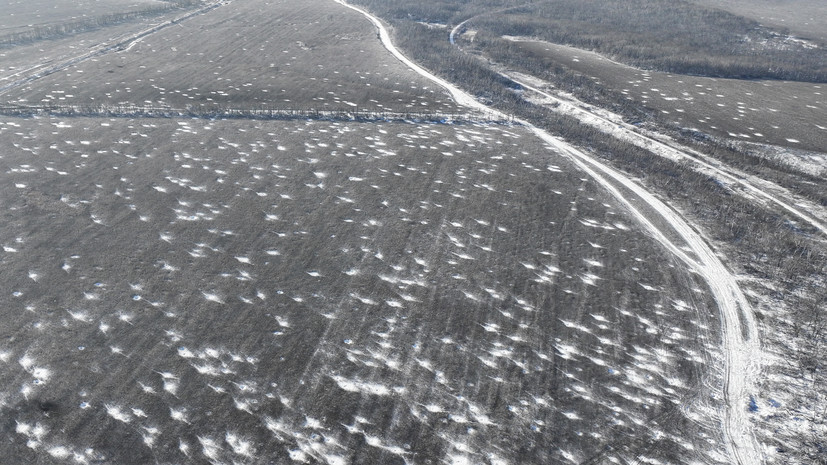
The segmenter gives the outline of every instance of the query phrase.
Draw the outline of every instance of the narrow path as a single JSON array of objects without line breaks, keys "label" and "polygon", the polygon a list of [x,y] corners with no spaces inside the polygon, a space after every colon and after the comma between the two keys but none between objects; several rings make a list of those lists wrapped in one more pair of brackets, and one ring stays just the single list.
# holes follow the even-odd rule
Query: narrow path
[{"label": "narrow path", "polygon": [[[643,188],[619,172],[526,121],[515,120],[531,129],[537,136],[568,157],[600,183],[619,201],[624,204],[654,238],[697,273],[707,282],[719,307],[722,325],[725,360],[723,422],[723,433],[732,464],[745,465],[759,464],[763,462],[762,454],[752,432],[746,409],[753,383],[760,370],[760,343],[757,327],[752,310],[733,275],[729,272],[715,253],[699,234],[675,211]],[[467,93],[413,63],[394,46],[386,29],[378,18],[361,8],[350,5],[341,0],[333,0],[364,15],[377,27],[381,41],[392,54],[419,74],[440,85],[448,91],[458,104],[503,117],[502,113],[480,103]],[[680,237],[696,256],[691,258],[679,245],[672,242],[662,230],[640,211],[621,189],[626,189],[658,213]]]},{"label": "narrow path", "polygon": [[487,12],[476,15],[469,18],[456,25],[451,31],[449,35],[449,41],[451,45],[456,45],[456,37],[465,26],[469,22],[484,15],[490,15],[499,14],[503,13],[507,11],[522,8],[539,2],[531,1],[526,3],[497,10]]},{"label": "narrow path", "polygon": [[448,92],[458,105],[467,107],[474,110],[492,115],[497,118],[502,119],[509,119],[507,115],[495,109],[486,106],[480,103],[471,96],[443,79],[436,76],[418,65],[409,59],[397,49],[393,43],[387,30],[380,20],[362,8],[347,3],[343,0],[334,0],[335,2],[360,13],[370,20],[378,30],[380,39],[386,49],[404,64],[420,75],[444,88]]}]

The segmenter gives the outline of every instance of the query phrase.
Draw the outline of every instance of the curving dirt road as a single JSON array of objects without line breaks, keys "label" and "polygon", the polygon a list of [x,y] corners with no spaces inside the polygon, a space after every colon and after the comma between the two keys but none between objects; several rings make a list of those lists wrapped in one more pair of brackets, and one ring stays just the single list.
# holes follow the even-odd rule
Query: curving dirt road
[{"label": "curving dirt road", "polygon": [[[732,464],[747,465],[763,463],[763,455],[752,431],[746,408],[754,381],[760,370],[760,342],[756,322],[751,308],[732,273],[728,271],[716,254],[699,233],[677,212],[621,173],[526,121],[515,120],[530,129],[539,137],[570,158],[615,196],[664,247],[704,278],[713,293],[721,314],[725,360],[723,420],[723,433]],[[343,0],[333,0],[362,14],[371,21],[378,30],[380,40],[392,54],[416,72],[445,88],[458,104],[504,118],[502,113],[477,101],[470,95],[412,62],[394,46],[386,29],[378,18],[361,8],[348,4]],[[642,202],[659,217],[651,218],[635,205]],[[669,230],[665,231],[655,221],[668,223]],[[669,236],[680,238],[683,244],[676,244]],[[692,251],[691,255],[685,251],[684,246]],[[460,26],[452,31],[451,38]]]}]

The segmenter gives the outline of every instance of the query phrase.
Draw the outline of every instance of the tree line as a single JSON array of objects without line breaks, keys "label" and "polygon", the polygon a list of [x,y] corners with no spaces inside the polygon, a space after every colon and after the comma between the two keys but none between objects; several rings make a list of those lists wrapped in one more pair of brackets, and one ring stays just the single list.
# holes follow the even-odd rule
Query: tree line
[{"label": "tree line", "polygon": [[304,119],[365,122],[372,121],[410,121],[420,123],[449,124],[484,123],[513,124],[513,119],[493,119],[493,115],[482,112],[464,113],[421,111],[402,111],[370,110],[354,108],[302,108],[262,105],[256,108],[232,108],[219,106],[207,108],[188,107],[181,109],[124,104],[102,104],[85,103],[76,105],[48,105],[36,106],[14,105],[0,105],[0,115],[20,117],[44,116],[69,117],[163,118],[236,119],[271,120],[287,120]]}]

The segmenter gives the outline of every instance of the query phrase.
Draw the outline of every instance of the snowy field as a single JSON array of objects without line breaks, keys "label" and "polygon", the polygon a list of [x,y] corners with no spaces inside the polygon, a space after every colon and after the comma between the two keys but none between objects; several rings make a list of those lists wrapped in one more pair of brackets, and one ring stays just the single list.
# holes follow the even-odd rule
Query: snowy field
[{"label": "snowy field", "polygon": [[[234,2],[133,40],[124,40],[125,34],[116,40],[110,30],[104,30],[83,38],[88,42],[122,43],[117,48],[95,56],[84,56],[90,46],[62,49],[59,55],[42,43],[11,50],[0,56],[0,99],[14,103],[33,105],[128,104],[180,108],[187,106],[205,110],[267,106],[304,109],[346,109],[449,112],[458,108],[440,89],[391,57],[359,14],[326,0],[310,0],[298,3],[285,0]],[[3,86],[33,72],[42,74],[37,80],[18,84],[2,92]]]},{"label": "snowy field", "polygon": [[642,70],[612,61],[596,53],[575,48],[522,38],[509,37],[528,57],[558,63],[589,76],[606,87],[622,94],[630,101],[657,111],[659,120],[675,127],[691,129],[739,141],[786,146],[791,148],[822,152],[827,145],[827,84],[799,82],[724,79],[672,74]]},{"label": "snowy field", "polygon": [[[767,431],[796,435],[811,423],[786,420],[803,412],[797,385],[780,393],[766,364],[779,341],[758,336],[752,306],[761,299],[741,294],[742,278],[704,233],[646,189],[645,179],[630,179],[606,163],[524,121],[444,124],[287,118],[278,120],[136,117],[111,118],[102,110],[96,117],[0,116],[0,414],[0,456],[13,463],[480,464],[572,463],[731,464],[783,458]],[[202,115],[221,109],[291,108],[451,115],[483,110],[495,120],[510,120],[405,58],[391,43],[393,30],[336,0],[234,0],[0,51],[0,102],[16,105],[104,108],[114,105],[183,109]],[[806,157],[826,142],[821,84],[741,82],[647,73],[584,52],[540,43],[519,42],[545,60],[550,52],[681,125],[751,143],[779,143]],[[708,166],[693,160],[730,185],[762,190],[751,198],[776,204],[819,228],[822,212],[777,186]],[[668,159],[678,151],[597,109],[594,116],[567,101],[559,110]],[[803,169],[818,173],[824,158],[809,158]],[[127,9],[145,4],[114,0],[105,5]]]},{"label": "snowy field", "polygon": [[712,7],[724,9],[733,13],[754,19],[765,25],[786,28],[796,36],[808,39],[827,40],[827,30],[825,26],[827,22],[827,4],[819,0],[790,0],[783,2],[779,2],[772,0],[691,0],[695,3]]},{"label": "snowy field", "polygon": [[162,0],[82,0],[64,1],[44,0],[1,0],[0,9],[4,14],[0,17],[0,36],[10,33],[21,32],[33,27],[52,25],[112,14],[141,11],[151,8],[165,7],[169,4]]},{"label": "snowy field", "polygon": [[720,343],[716,307],[698,278],[648,237],[603,189],[520,127],[325,122],[7,118],[0,127],[2,182],[0,233],[4,320],[1,349],[4,455],[24,462],[133,463],[191,461],[195,463],[575,463],[646,458],[651,463],[728,463],[720,434]]}]

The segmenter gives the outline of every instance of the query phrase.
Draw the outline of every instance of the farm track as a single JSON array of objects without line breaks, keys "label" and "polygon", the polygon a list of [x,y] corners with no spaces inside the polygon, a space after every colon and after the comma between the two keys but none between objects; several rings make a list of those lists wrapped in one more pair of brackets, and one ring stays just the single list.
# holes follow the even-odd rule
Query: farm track
[{"label": "farm track", "polygon": [[22,75],[21,77],[0,87],[0,96],[9,91],[91,59],[105,55],[112,52],[118,52],[126,50],[134,44],[149,36],[169,27],[180,23],[199,15],[207,13],[229,2],[225,0],[217,0],[203,7],[180,16],[163,22],[123,38],[116,39],[115,43],[102,43],[83,54],[64,60],[59,63],[51,65],[49,61],[37,65],[20,72],[1,78],[0,82]]},{"label": "farm track", "polygon": [[[750,306],[733,275],[699,233],[677,212],[623,174],[526,121],[516,120],[530,129],[540,138],[573,161],[603,186],[631,212],[654,238],[692,269],[699,273],[708,284],[720,309],[725,355],[724,378],[723,434],[732,463],[740,465],[758,464],[763,462],[762,454],[752,432],[745,408],[755,379],[760,371],[760,362],[755,355],[761,352],[756,322]],[[469,94],[418,66],[400,52],[391,41],[389,33],[378,18],[361,8],[347,4],[342,0],[335,1],[364,15],[378,29],[380,40],[391,53],[418,73],[445,88],[458,104],[506,117],[501,113],[478,102]],[[676,233],[695,256],[691,256],[683,250],[683,245],[674,243],[668,236]],[[637,200],[643,203],[660,218],[651,218],[635,205]],[[666,221],[672,231],[663,231],[656,221]]]}]

